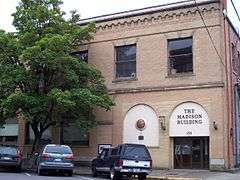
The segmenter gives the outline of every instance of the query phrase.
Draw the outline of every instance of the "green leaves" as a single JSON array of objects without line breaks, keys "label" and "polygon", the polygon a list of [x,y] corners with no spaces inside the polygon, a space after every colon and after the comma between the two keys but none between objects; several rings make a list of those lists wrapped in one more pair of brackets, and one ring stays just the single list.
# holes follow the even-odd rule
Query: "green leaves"
[{"label": "green leaves", "polygon": [[32,114],[42,112],[44,108],[45,100],[44,102],[44,97],[41,97],[37,95],[30,95],[25,93],[19,92],[15,92],[17,93],[13,93],[4,100],[3,101],[1,105],[4,107],[4,111],[3,112],[6,117],[14,117],[18,111],[18,114],[20,111],[26,114],[28,114],[27,120],[31,122],[33,118]]},{"label": "green leaves", "polygon": [[95,107],[100,107],[109,110],[114,104],[109,96],[100,71],[70,54],[82,43],[85,43],[92,39],[96,29],[94,23],[81,27],[77,25],[80,16],[76,11],[72,11],[72,17],[68,20],[64,19],[64,13],[60,7],[62,0],[21,0],[13,15],[14,19],[13,23],[17,29],[17,33],[7,33],[0,30],[0,125],[4,123],[4,120],[11,117],[16,117],[20,112],[24,117],[24,119],[30,122],[35,134],[39,138],[46,129],[55,124],[66,124],[74,122],[82,130],[87,131],[95,125],[95,120],[92,112]]},{"label": "green leaves", "polygon": [[0,65],[6,64],[10,64],[19,63],[18,59],[19,53],[20,55],[21,48],[15,34],[11,33],[5,33],[4,31],[0,31]]},{"label": "green leaves", "polygon": [[53,89],[49,92],[48,97],[50,99],[59,107],[61,107],[61,109],[65,109],[67,110],[72,108],[76,106],[76,103],[73,101],[71,92],[69,90],[63,91],[59,89],[55,89],[57,88]]},{"label": "green leaves", "polygon": [[17,7],[17,11],[13,14],[14,18],[13,24],[19,32],[25,33],[31,31],[40,32],[46,30],[48,26],[50,26],[54,24],[60,24],[60,22],[65,22],[63,18],[64,13],[61,11],[59,5],[63,3],[59,0],[22,0]]},{"label": "green leaves", "polygon": [[83,89],[74,89],[63,91],[59,89],[53,89],[49,92],[48,97],[58,108],[64,109],[68,110],[69,109],[79,108],[86,109],[97,107],[97,106],[102,107],[106,109],[110,109],[111,105],[113,105],[109,97],[105,94],[104,94],[101,96],[94,94],[94,92],[92,92],[88,89],[87,88]]}]

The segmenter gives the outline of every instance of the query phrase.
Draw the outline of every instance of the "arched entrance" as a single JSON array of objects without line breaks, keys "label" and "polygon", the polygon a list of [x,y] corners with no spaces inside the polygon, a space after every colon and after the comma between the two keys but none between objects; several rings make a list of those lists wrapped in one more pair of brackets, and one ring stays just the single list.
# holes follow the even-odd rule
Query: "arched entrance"
[{"label": "arched entrance", "polygon": [[158,118],[155,112],[150,106],[141,104],[142,105],[137,105],[133,107],[127,112],[124,120],[123,137],[123,142],[126,143],[132,143],[143,144],[149,147],[154,147],[159,146],[159,127]]},{"label": "arched entrance", "polygon": [[187,102],[179,105],[174,109],[172,113],[170,118],[169,133],[170,137],[173,138],[174,146],[174,168],[179,168],[200,169],[205,169],[209,168],[209,119],[207,113],[204,108],[200,105],[196,103],[192,102]]}]

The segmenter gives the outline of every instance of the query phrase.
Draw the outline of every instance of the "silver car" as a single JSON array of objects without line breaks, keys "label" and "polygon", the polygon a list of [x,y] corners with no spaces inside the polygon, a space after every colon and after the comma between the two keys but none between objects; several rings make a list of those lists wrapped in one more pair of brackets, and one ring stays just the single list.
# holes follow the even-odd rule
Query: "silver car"
[{"label": "silver car", "polygon": [[70,147],[66,145],[59,145],[53,144],[49,144],[45,146],[42,151],[38,156],[37,161],[37,171],[38,175],[42,175],[42,174],[50,171],[61,172],[59,171],[67,172],[69,176],[72,176],[74,167],[73,160],[74,160],[73,153]]}]

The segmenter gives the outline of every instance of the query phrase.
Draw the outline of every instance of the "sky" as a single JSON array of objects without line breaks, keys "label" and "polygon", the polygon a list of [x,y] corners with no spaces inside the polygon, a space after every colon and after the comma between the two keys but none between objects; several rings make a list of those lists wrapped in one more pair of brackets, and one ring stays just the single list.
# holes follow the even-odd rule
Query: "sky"
[{"label": "sky", "polygon": [[[181,1],[184,1],[182,0],[63,0],[64,3],[62,7],[65,12],[69,12],[69,11],[74,9],[78,10],[78,11],[83,19],[86,18],[107,14],[119,12],[135,9],[158,5],[163,4]],[[12,13],[15,12],[15,8],[19,1],[20,0],[1,0],[0,13],[0,29],[4,29],[6,31],[15,31],[14,27],[12,26],[12,22],[13,18],[11,16]],[[232,18],[235,25],[238,25],[239,31],[240,29],[240,21],[237,17],[235,12],[234,11],[233,7],[229,6],[228,13]],[[232,0],[235,4],[236,5],[240,16],[240,0]],[[231,0],[228,0],[230,5]]]},{"label": "sky", "polygon": [[[228,0],[228,6],[227,10],[228,12],[228,16],[230,17],[233,24],[239,33],[240,35],[240,0],[233,0]],[[233,4],[234,4],[236,9],[237,9],[239,17],[238,17],[236,12],[233,6]],[[233,2],[233,3],[232,5],[231,1]]]}]

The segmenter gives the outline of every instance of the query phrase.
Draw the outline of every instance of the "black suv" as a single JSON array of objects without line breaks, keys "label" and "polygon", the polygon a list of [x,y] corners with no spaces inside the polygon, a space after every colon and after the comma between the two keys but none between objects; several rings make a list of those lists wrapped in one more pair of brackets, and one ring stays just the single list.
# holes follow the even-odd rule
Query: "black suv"
[{"label": "black suv", "polygon": [[141,180],[145,180],[147,175],[151,172],[152,168],[152,160],[149,152],[145,145],[133,144],[121,144],[114,148],[104,148],[101,153],[97,158],[92,161],[92,173],[95,178],[98,174],[103,173],[109,173],[111,179],[119,180],[124,175],[128,175],[126,176],[130,177],[133,175],[138,175],[138,179]]}]

